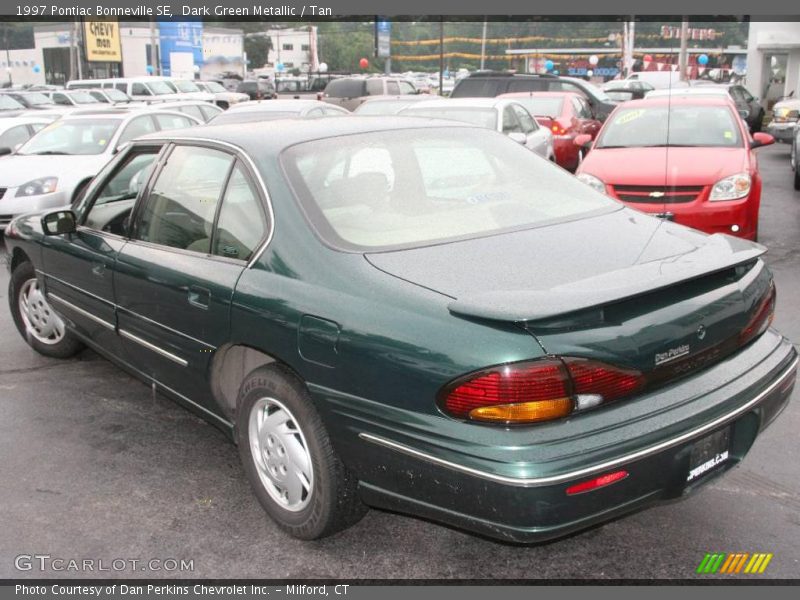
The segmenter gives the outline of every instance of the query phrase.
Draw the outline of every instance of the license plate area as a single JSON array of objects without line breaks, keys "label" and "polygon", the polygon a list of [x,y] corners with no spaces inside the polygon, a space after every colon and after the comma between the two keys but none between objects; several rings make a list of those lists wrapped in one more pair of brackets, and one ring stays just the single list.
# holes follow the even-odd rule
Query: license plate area
[{"label": "license plate area", "polygon": [[730,456],[730,426],[698,440],[694,443],[691,450],[689,464],[689,469],[686,481],[693,482],[714,471],[726,462]]}]

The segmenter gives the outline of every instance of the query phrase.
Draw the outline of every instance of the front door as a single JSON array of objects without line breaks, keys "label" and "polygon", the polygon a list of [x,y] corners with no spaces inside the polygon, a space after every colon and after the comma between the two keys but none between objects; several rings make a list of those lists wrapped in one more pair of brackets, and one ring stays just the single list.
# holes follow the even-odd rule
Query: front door
[{"label": "front door", "polygon": [[154,181],[134,216],[131,238],[119,254],[115,272],[115,285],[120,338],[130,361],[172,392],[212,413],[220,413],[213,403],[208,382],[208,369],[214,352],[228,340],[230,307],[237,280],[266,234],[267,228],[262,191],[255,186],[253,174],[242,159],[226,149],[188,144],[173,146],[160,165]]},{"label": "front door", "polygon": [[118,253],[125,244],[125,225],[136,200],[139,190],[143,187],[160,150],[160,146],[129,148],[115,158],[96,178],[76,209],[78,227],[74,234],[46,237],[43,246],[43,276],[51,306],[70,321],[77,332],[116,356],[120,356],[120,348],[116,333],[116,317],[113,278],[114,265]]}]

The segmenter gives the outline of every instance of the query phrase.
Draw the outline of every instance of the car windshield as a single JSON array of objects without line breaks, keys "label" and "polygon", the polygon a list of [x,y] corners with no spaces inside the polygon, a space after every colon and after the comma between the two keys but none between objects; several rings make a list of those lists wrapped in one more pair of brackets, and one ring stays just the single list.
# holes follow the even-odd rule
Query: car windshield
[{"label": "car windshield", "polygon": [[204,82],[204,86],[208,92],[215,93],[225,93],[227,90],[220,84],[216,82]]},{"label": "car windshield", "polygon": [[169,86],[166,82],[162,81],[152,81],[144,84],[152,91],[154,95],[166,95],[175,93],[175,90]]},{"label": "car windshield", "polygon": [[496,129],[497,125],[498,113],[496,109],[491,108],[458,107],[448,106],[440,107],[411,107],[404,110],[400,113],[403,115],[419,117],[427,117],[459,121],[490,129]]},{"label": "car windshield", "polygon": [[74,91],[69,93],[70,98],[77,104],[95,104],[100,102],[89,93],[85,91]]},{"label": "car windshield", "polygon": [[392,115],[409,106],[410,102],[403,100],[397,100],[393,101],[378,101],[366,102],[359,106],[354,112],[360,115]]},{"label": "car windshield", "polygon": [[590,82],[586,81],[581,81],[581,86],[586,89],[590,91],[595,97],[603,102],[609,102],[610,99],[604,90]]},{"label": "car windshield", "polygon": [[551,223],[619,209],[619,204],[587,187],[566,172],[505,137],[489,135],[476,128],[430,127],[366,133],[306,142],[287,149],[282,156],[282,162],[295,192],[315,228],[328,243],[339,248],[360,250],[418,246],[535,227]]},{"label": "car windshield", "polygon": [[8,96],[4,95],[0,95],[0,110],[15,110],[22,109],[25,107],[23,105],[12,98]]},{"label": "car windshield", "polygon": [[513,99],[521,104],[534,116],[547,116],[554,117],[560,115],[563,107],[563,98],[543,97],[516,97]]},{"label": "car windshield", "polygon": [[108,147],[110,141],[120,124],[120,119],[78,119],[74,120],[58,120],[47,126],[35,135],[18,150],[17,155],[95,155],[103,153]]},{"label": "car windshield", "polygon": [[211,120],[208,124],[228,124],[252,122],[258,122],[288,118],[293,118],[298,116],[299,112],[281,111],[271,111],[266,110],[262,111],[228,111],[220,113]]},{"label": "car windshield", "polygon": [[25,93],[24,98],[27,103],[32,106],[45,105],[49,105],[53,104],[52,100],[45,95],[41,93]]},{"label": "car windshield", "polygon": [[597,144],[596,148],[631,147],[740,147],[742,143],[739,128],[730,110],[722,106],[700,106],[696,105],[670,106],[656,106],[620,108],[606,125]]},{"label": "car windshield", "polygon": [[192,93],[201,91],[195,83],[188,81],[180,80],[172,82],[179,91],[185,93]]},{"label": "car windshield", "polygon": [[107,88],[103,90],[107,98],[113,102],[130,102],[131,98],[125,93],[119,90],[112,88]]}]

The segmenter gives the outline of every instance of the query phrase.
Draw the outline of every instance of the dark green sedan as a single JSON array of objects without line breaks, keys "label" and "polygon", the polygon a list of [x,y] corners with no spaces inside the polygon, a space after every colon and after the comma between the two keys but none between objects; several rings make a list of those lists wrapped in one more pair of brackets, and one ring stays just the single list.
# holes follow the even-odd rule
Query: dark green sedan
[{"label": "dark green sedan", "polygon": [[260,503],[280,527],[303,540],[325,536],[356,522],[370,505],[419,515],[505,540],[529,542],[551,539],[691,491],[741,462],[756,438],[789,402],[798,359],[792,344],[770,328],[776,299],[772,277],[761,258],[765,247],[723,235],[711,236],[629,210],[503,136],[467,125],[426,119],[356,117],[343,119],[202,127],[141,138],[124,149],[97,176],[75,208],[19,217],[9,225],[10,307],[20,332],[41,354],[66,358],[88,346],[226,431],[238,445],[245,470]]}]

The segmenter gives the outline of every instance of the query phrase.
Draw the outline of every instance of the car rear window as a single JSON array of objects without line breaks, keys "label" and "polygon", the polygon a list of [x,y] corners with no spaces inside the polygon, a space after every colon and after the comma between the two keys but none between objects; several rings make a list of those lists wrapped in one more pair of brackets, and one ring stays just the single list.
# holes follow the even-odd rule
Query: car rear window
[{"label": "car rear window", "polygon": [[312,141],[293,146],[283,153],[281,160],[293,189],[311,223],[322,238],[336,248],[359,251],[420,246],[523,229],[620,209],[620,205],[604,195],[590,189],[568,173],[504,136],[488,134],[477,128],[432,127],[373,132]]},{"label": "car rear window", "polygon": [[364,96],[365,84],[365,80],[351,79],[337,79],[330,82],[325,89],[325,94],[330,97],[341,98],[352,98]]}]

